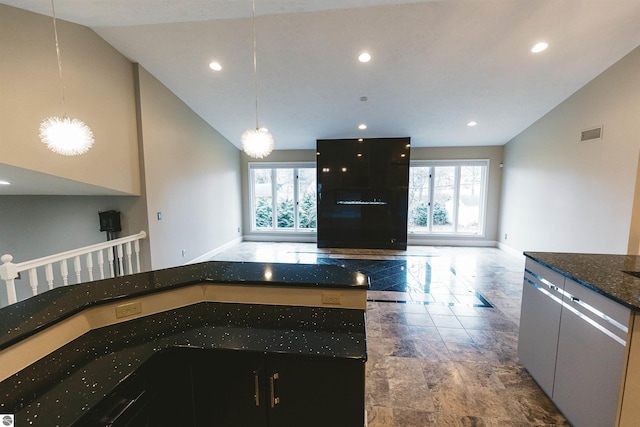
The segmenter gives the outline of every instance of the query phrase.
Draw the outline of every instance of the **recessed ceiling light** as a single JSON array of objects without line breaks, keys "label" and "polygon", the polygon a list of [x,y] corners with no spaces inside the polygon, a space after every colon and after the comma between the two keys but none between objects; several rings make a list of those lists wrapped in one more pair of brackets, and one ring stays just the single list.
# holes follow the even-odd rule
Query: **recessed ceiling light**
[{"label": "recessed ceiling light", "polygon": [[217,62],[213,61],[215,62],[211,62],[209,65],[210,68],[215,71],[220,71],[222,68],[221,64]]},{"label": "recessed ceiling light", "polygon": [[475,121],[471,121],[467,123],[467,126],[472,127],[477,125],[478,123]]},{"label": "recessed ceiling light", "polygon": [[361,130],[363,130],[367,129],[367,125],[363,123],[364,124],[361,124],[357,127]]},{"label": "recessed ceiling light", "polygon": [[363,142],[363,138],[358,138],[358,142]]},{"label": "recessed ceiling light", "polygon": [[539,42],[531,48],[531,52],[534,53],[538,53],[544,51],[546,48],[547,50],[548,44],[545,42]]},{"label": "recessed ceiling light", "polygon": [[0,181],[0,185],[11,185],[11,183],[7,181],[1,180]]},{"label": "recessed ceiling light", "polygon": [[358,58],[359,61],[365,63],[370,61],[371,60],[371,56],[369,53],[365,52],[364,52],[360,54]]}]

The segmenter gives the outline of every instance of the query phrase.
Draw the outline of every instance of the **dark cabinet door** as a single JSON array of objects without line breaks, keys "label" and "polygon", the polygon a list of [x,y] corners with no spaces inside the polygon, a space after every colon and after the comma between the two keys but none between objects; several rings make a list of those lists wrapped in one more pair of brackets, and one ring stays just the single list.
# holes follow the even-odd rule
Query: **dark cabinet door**
[{"label": "dark cabinet door", "polygon": [[268,415],[270,427],[302,426],[309,427],[351,427],[364,425],[364,373],[365,365],[363,361],[308,358],[290,355],[268,355],[267,366],[269,372],[268,385],[269,410]]},{"label": "dark cabinet door", "polygon": [[194,360],[193,369],[194,405],[195,409],[196,425],[201,426],[231,427],[244,426],[249,426],[253,427],[266,426],[268,403],[265,398],[266,394],[264,354],[244,351],[220,350],[205,350],[199,351]]}]

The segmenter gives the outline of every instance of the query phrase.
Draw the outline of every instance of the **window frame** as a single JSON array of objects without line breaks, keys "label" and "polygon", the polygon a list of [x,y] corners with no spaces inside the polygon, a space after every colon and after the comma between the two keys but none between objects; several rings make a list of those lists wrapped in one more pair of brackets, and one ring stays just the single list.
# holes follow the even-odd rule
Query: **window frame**
[{"label": "window frame", "polygon": [[[439,167],[455,167],[452,211],[453,219],[453,231],[443,231],[441,232],[433,230],[433,215],[429,214],[427,231],[423,232],[419,231],[412,231],[407,228],[408,237],[411,236],[419,237],[423,236],[456,237],[471,237],[482,238],[486,237],[486,222],[490,160],[488,159],[466,159],[462,160],[410,160],[410,172],[412,167],[429,167],[429,206],[434,206],[435,189],[434,168]],[[459,210],[461,178],[461,168],[465,166],[480,166],[484,167],[481,179],[480,190],[481,191],[478,222],[478,233],[459,231]]]},{"label": "window frame", "polygon": [[[298,234],[306,235],[317,232],[317,223],[315,228],[299,228],[299,181],[299,169],[313,169],[315,176],[316,166],[316,162],[248,162],[248,176],[250,203],[250,212],[251,216],[250,231],[253,233],[275,233]],[[293,189],[294,195],[294,227],[289,229],[277,227],[277,181],[276,176],[277,174],[276,169],[294,169],[294,175]],[[256,208],[254,171],[260,169],[271,169],[272,203],[272,223],[271,228],[260,228],[256,227]],[[316,199],[317,197],[317,187],[316,189]]]}]

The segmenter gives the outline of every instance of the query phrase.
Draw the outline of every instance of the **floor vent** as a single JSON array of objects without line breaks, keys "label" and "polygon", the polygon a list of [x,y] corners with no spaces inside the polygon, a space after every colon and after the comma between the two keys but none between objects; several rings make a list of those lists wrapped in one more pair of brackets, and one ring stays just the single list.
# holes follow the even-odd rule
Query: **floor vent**
[{"label": "floor vent", "polygon": [[593,140],[602,139],[602,136],[603,126],[599,126],[594,128],[588,129],[581,132],[581,142],[585,141],[589,141]]}]

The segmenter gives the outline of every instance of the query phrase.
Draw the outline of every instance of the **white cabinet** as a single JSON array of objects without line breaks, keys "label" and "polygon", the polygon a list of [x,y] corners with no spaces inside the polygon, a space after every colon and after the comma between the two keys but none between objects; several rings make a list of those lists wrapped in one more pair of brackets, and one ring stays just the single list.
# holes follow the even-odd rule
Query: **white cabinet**
[{"label": "white cabinet", "polygon": [[520,360],[547,395],[552,396],[553,389],[559,328],[560,323],[562,291],[564,287],[564,277],[541,265],[527,258],[525,269],[518,347],[518,355]]},{"label": "white cabinet", "polygon": [[524,282],[518,353],[522,363],[572,424],[576,426],[615,426],[620,392],[624,380],[626,351],[631,310],[527,258]]},{"label": "white cabinet", "polygon": [[574,426],[615,426],[622,375],[630,310],[566,278],[565,285],[565,295],[560,326],[556,367],[555,384],[552,399]]}]

